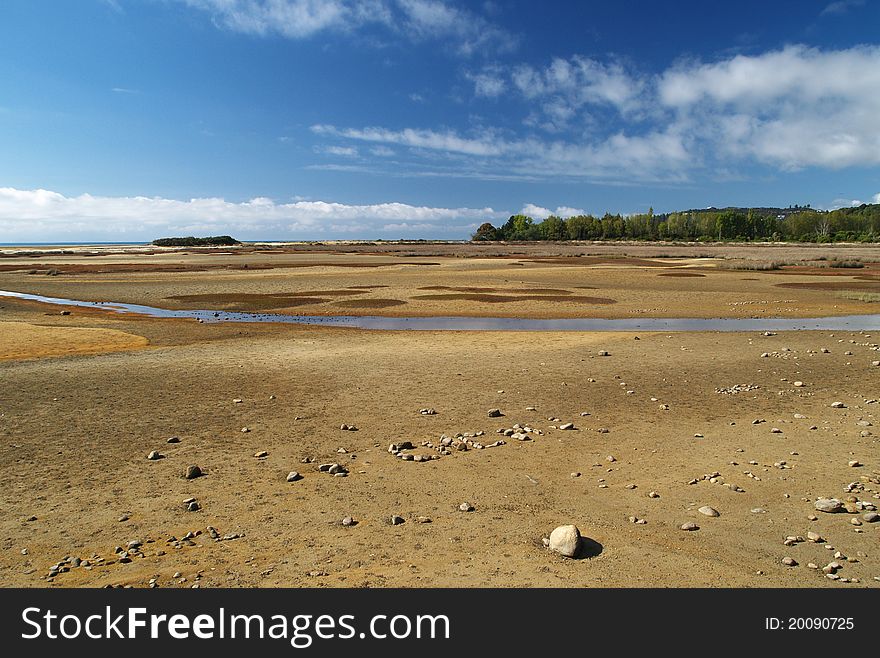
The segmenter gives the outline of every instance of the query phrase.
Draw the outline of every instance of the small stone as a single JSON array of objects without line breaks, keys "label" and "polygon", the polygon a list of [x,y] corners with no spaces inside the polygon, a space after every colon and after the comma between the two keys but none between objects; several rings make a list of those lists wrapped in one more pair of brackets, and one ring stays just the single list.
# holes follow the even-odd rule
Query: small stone
[{"label": "small stone", "polygon": [[464,502],[459,505],[459,510],[463,512],[473,512],[475,509],[473,505],[472,505],[468,502]]},{"label": "small stone", "polygon": [[185,478],[189,480],[197,478],[203,475],[202,471],[198,465],[189,465],[186,470]]},{"label": "small stone", "polygon": [[431,523],[432,521],[433,520],[429,517],[425,516],[420,516],[416,517],[416,522],[422,524]]},{"label": "small stone", "polygon": [[781,429],[774,427],[771,429],[771,433],[778,434],[779,434],[783,433]]},{"label": "small stone", "polygon": [[[350,516],[345,516],[342,520],[341,524],[345,527],[349,527],[355,525],[356,521]],[[392,517],[395,518],[401,518],[399,517]],[[392,519],[392,523],[394,524],[393,521]]]},{"label": "small stone", "polygon": [[816,543],[822,542],[824,541],[820,534],[813,531],[808,531],[806,536],[809,541]]},{"label": "small stone", "polygon": [[254,454],[254,457],[260,459],[267,457],[269,453],[266,451],[259,451]]},{"label": "small stone", "polygon": [[794,567],[798,565],[797,561],[790,557],[784,557],[783,559],[782,557],[782,562],[785,566]]},{"label": "small stone", "polygon": [[292,471],[287,475],[286,480],[288,482],[293,482],[297,481],[303,477],[296,471]]},{"label": "small stone", "polygon": [[706,516],[713,517],[719,517],[720,513],[715,509],[709,506],[702,506],[697,511]]},{"label": "small stone", "polygon": [[126,514],[123,514],[118,518],[118,522],[124,522],[128,521],[130,517]]},{"label": "small stone", "polygon": [[699,526],[693,522],[686,522],[680,526],[680,529],[684,531],[694,531],[699,530]]},{"label": "small stone", "polygon": [[601,350],[597,352],[597,355],[601,357],[605,357],[610,356],[610,353],[609,352],[604,350]]},{"label": "small stone", "polygon": [[240,404],[244,401],[240,398],[236,398],[231,401],[236,404]]},{"label": "small stone", "polygon": [[162,458],[162,456],[158,451],[154,450],[148,454],[147,459],[150,460],[158,460]]},{"label": "small stone", "polygon": [[500,417],[503,416],[503,415],[500,409],[494,408],[496,409],[490,409],[487,414],[490,418]]},{"label": "small stone", "polygon": [[606,461],[612,463],[616,461],[616,459],[614,456],[610,455],[606,457]]},{"label": "small stone", "polygon": [[857,460],[852,460],[848,462],[849,467],[860,467],[863,465]]},{"label": "small stone", "polygon": [[800,381],[795,381],[793,384],[794,387],[799,387],[797,388],[803,387],[805,386],[804,382]]},{"label": "small stone", "polygon": [[170,444],[175,444],[180,443],[180,438],[176,436],[173,436],[168,438],[166,442]]},{"label": "small stone", "polygon": [[187,506],[187,511],[193,512],[197,511],[201,509],[200,504],[196,501],[191,501]]},{"label": "small stone", "polygon": [[846,408],[846,406],[843,402],[837,401],[836,401],[829,405],[833,408]]},{"label": "small stone", "polygon": [[250,428],[246,427],[242,427],[241,430],[242,433],[248,433],[251,431]]},{"label": "small stone", "polygon": [[549,542],[549,549],[567,557],[573,557],[577,555],[581,544],[581,536],[578,528],[573,525],[563,525],[554,529],[550,535]]},{"label": "small stone", "polygon": [[559,425],[558,429],[563,430],[573,430],[574,428],[574,423],[568,422],[570,423],[566,423]]},{"label": "small stone", "polygon": [[876,512],[873,511],[862,514],[862,518],[866,523],[874,523],[880,521],[880,515]]},{"label": "small stone", "polygon": [[390,521],[391,525],[400,525],[404,523],[405,519],[402,517],[398,515],[393,515],[390,517]]},{"label": "small stone", "polygon": [[653,499],[660,498],[660,494],[659,494],[655,491],[651,491],[647,494],[649,498],[655,498]]}]

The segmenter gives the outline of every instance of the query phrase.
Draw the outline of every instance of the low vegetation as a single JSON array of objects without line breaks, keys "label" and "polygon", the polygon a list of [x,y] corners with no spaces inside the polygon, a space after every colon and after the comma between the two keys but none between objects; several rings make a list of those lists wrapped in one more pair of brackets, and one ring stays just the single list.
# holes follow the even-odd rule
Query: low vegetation
[{"label": "low vegetation", "polygon": [[241,244],[239,241],[227,235],[222,236],[196,237],[191,236],[185,237],[172,237],[156,239],[151,243],[155,246],[183,246],[187,247],[200,246],[232,246]]}]

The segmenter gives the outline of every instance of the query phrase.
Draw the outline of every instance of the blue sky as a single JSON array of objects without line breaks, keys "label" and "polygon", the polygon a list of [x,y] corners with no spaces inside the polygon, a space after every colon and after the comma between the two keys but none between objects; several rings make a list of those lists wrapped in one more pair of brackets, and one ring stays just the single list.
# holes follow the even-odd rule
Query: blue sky
[{"label": "blue sky", "polygon": [[709,206],[810,204],[824,209],[880,200],[880,2],[873,0],[708,1],[458,2],[444,0],[3,0],[0,17],[0,242],[148,240],[165,235],[229,233],[244,239],[466,238],[481,221],[500,222],[521,210],[540,218],[549,214],[663,211]]}]

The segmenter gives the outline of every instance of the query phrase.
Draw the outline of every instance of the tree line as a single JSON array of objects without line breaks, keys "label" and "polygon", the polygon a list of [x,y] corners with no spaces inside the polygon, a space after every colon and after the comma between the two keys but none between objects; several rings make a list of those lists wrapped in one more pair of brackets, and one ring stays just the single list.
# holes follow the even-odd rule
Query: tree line
[{"label": "tree line", "polygon": [[222,236],[194,237],[195,236],[161,238],[152,241],[152,245],[165,247],[170,246],[231,246],[240,244],[239,241],[228,235]]},{"label": "tree line", "polygon": [[488,222],[482,224],[472,236],[473,241],[603,240],[690,241],[782,241],[813,242],[880,242],[880,204],[864,204],[857,207],[826,211],[797,206],[781,209],[771,208],[751,209],[739,208],[691,210],[654,215],[653,209],[644,214],[624,215],[607,213],[600,218],[592,215],[579,215],[565,219],[552,215],[538,222],[528,215],[513,215],[499,228]]}]

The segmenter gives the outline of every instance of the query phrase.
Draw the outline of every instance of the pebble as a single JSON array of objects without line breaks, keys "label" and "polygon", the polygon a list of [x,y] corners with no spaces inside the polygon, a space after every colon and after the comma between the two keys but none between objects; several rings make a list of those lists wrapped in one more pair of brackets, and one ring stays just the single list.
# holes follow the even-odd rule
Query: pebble
[{"label": "pebble", "polygon": [[180,443],[180,438],[176,436],[173,436],[168,438],[166,442],[170,444],[175,444]]},{"label": "pebble", "polygon": [[287,475],[286,480],[288,482],[293,482],[299,480],[302,476],[296,471],[292,471]]},{"label": "pebble", "polygon": [[158,460],[162,458],[162,456],[158,451],[154,450],[148,454],[147,459],[150,460]]},{"label": "pebble", "polygon": [[651,491],[647,494],[649,498],[655,498],[653,499],[660,498],[660,494],[655,491]]},{"label": "pebble", "polygon": [[503,415],[500,409],[494,408],[496,409],[490,409],[487,413],[488,417],[492,418],[499,417],[503,416]]},{"label": "pebble", "polygon": [[837,401],[836,401],[829,405],[833,408],[846,408],[846,406],[843,402]]},{"label": "pebble", "polygon": [[197,465],[189,465],[186,470],[185,477],[188,480],[197,478],[203,475],[201,468]]},{"label": "pebble", "polygon": [[786,566],[793,567],[798,565],[797,561],[790,557],[783,557],[782,559],[782,563]]},{"label": "pebble", "polygon": [[863,514],[862,519],[866,522],[870,523],[874,523],[880,521],[880,514],[874,511]]},{"label": "pebble", "polygon": [[[345,527],[349,527],[355,525],[356,521],[350,516],[345,516],[342,520],[341,524]],[[392,524],[393,522],[393,518],[401,518],[399,517],[392,517]]]},{"label": "pebble", "polygon": [[191,501],[187,506],[187,511],[193,512],[197,511],[201,509],[200,504],[196,501]]},{"label": "pebble", "polygon": [[259,451],[254,454],[254,457],[259,459],[267,457],[269,453],[266,451]]},{"label": "pebble", "polygon": [[702,506],[697,511],[706,516],[713,517],[718,517],[721,515],[717,510],[710,506]]},{"label": "pebble", "polygon": [[570,423],[566,423],[559,425],[558,429],[563,430],[573,430],[574,428],[574,423],[568,422]]},{"label": "pebble", "polygon": [[429,523],[433,522],[431,518],[426,516],[420,516],[416,517],[416,522],[422,524]]},{"label": "pebble", "polygon": [[794,387],[799,387],[797,388],[803,387],[805,386],[804,382],[800,381],[795,381],[793,384]]},{"label": "pebble", "polygon": [[398,515],[393,515],[390,517],[390,521],[391,525],[399,525],[404,523],[405,519],[402,517]]},{"label": "pebble", "polygon": [[609,352],[605,350],[601,350],[597,352],[597,355],[601,357],[605,357],[610,356],[610,352]]},{"label": "pebble", "polygon": [[852,460],[848,462],[849,467],[860,467],[863,465],[857,460]]},{"label": "pebble", "polygon": [[699,530],[699,526],[693,522],[687,522],[680,526],[680,529],[684,531],[694,531]]},{"label": "pebble", "polygon": [[549,542],[549,549],[567,557],[572,557],[576,556],[580,548],[581,542],[581,537],[579,529],[574,525],[563,525],[554,529],[550,535]]},{"label": "pebble", "polygon": [[464,502],[459,505],[459,510],[463,512],[473,512],[475,509],[473,505],[472,505],[468,502]]},{"label": "pebble", "polygon": [[808,531],[806,535],[807,539],[815,543],[823,542],[824,541],[820,534],[813,531]]}]

